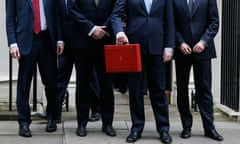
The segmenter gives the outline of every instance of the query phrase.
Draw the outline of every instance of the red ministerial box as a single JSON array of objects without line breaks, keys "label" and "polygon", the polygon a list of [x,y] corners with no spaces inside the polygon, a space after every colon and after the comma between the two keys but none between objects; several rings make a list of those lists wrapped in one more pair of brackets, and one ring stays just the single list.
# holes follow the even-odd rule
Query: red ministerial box
[{"label": "red ministerial box", "polygon": [[126,45],[105,45],[104,49],[105,53],[106,72],[109,73],[115,73],[134,72],[141,72],[142,70],[141,59],[140,48],[140,44],[128,44]]}]

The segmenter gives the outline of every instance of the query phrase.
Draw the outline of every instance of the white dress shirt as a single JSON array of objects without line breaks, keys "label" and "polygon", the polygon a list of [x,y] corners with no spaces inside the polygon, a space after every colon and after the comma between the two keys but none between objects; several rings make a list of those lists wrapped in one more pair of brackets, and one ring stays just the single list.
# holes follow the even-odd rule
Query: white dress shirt
[{"label": "white dress shirt", "polygon": [[40,8],[40,12],[41,24],[41,31],[43,31],[47,29],[46,15],[45,14],[43,0],[39,0],[40,6],[39,4]]},{"label": "white dress shirt", "polygon": [[151,8],[152,4],[152,0],[144,0],[146,8],[148,13],[150,13]]},{"label": "white dress shirt", "polygon": [[[187,5],[189,2],[189,0],[187,0]],[[195,2],[195,0],[192,1]]]}]

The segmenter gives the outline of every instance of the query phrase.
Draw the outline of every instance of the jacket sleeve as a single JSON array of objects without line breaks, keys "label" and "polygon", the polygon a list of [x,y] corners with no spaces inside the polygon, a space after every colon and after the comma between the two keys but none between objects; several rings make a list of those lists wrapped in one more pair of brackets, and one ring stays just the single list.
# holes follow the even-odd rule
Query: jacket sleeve
[{"label": "jacket sleeve", "polygon": [[59,41],[63,41],[62,26],[60,12],[61,8],[60,10],[60,2],[56,2],[56,0],[54,0],[56,8],[55,6],[55,14],[56,28],[57,37],[56,37],[58,41],[61,40]]},{"label": "jacket sleeve", "polygon": [[208,18],[207,16],[208,20],[207,19],[208,23],[208,27],[206,29],[205,33],[202,35],[201,40],[205,41],[207,43],[210,41],[212,41],[217,33],[219,28],[219,21],[218,10],[216,0],[209,0],[208,7],[209,8],[208,13]]},{"label": "jacket sleeve", "polygon": [[126,4],[126,0],[117,0],[115,4],[114,9],[111,16],[111,22],[114,34],[116,35],[118,32],[122,32],[124,31],[123,29],[122,22],[124,21],[122,21],[125,15]]},{"label": "jacket sleeve", "polygon": [[69,1],[68,5],[69,11],[69,16],[81,26],[84,31],[84,32],[87,36],[88,34],[94,26],[94,23],[86,18],[84,15],[85,14],[82,14],[79,8],[79,0],[69,0],[68,3]]},{"label": "jacket sleeve", "polygon": [[7,0],[6,3],[6,28],[8,43],[9,48],[11,44],[16,43],[17,43],[16,36],[16,0]]},{"label": "jacket sleeve", "polygon": [[166,2],[164,19],[165,23],[164,25],[165,29],[165,43],[164,47],[175,48],[175,32],[174,15],[173,4],[173,0],[167,0]]}]

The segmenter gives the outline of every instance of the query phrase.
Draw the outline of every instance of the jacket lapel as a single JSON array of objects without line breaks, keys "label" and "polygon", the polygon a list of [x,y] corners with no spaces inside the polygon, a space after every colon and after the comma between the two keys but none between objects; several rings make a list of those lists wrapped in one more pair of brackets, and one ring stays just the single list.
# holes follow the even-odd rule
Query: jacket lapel
[{"label": "jacket lapel", "polygon": [[68,9],[67,11],[67,5],[66,0],[61,0],[60,2],[62,3],[60,4],[64,12],[64,15],[68,15],[67,14]]},{"label": "jacket lapel", "polygon": [[156,7],[157,9],[157,2],[156,4],[157,0],[152,0],[152,5],[151,6],[150,13],[152,13],[155,9]]},{"label": "jacket lapel", "polygon": [[146,14],[148,14],[146,6],[144,0],[137,0],[140,1],[142,9],[143,9]]},{"label": "jacket lapel", "polygon": [[[156,7],[157,9],[157,2],[156,4],[157,0],[152,0],[152,4],[150,10],[149,14],[150,13],[152,13],[155,9]],[[141,4],[143,8],[144,9],[145,9],[146,14],[148,14],[147,9],[145,3],[145,1],[143,0],[141,0]]]},{"label": "jacket lapel", "polygon": [[27,1],[29,5],[33,12],[32,1],[33,0],[27,0]]},{"label": "jacket lapel", "polygon": [[49,1],[45,0],[42,0],[43,2],[44,10],[46,11],[47,6],[47,2]]},{"label": "jacket lapel", "polygon": [[178,0],[176,1],[180,2],[183,9],[185,13],[188,17],[191,17],[188,7],[188,5],[187,0],[180,0],[182,1]]},{"label": "jacket lapel", "polygon": [[198,8],[201,1],[202,0],[195,0],[193,8],[192,16],[195,14]]}]

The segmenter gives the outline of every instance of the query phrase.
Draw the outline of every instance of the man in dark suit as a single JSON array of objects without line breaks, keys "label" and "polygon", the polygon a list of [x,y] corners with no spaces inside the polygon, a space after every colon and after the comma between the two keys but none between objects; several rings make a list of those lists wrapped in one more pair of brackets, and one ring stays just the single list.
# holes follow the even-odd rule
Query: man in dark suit
[{"label": "man in dark suit", "polygon": [[13,58],[18,59],[19,63],[18,81],[17,88],[17,108],[19,116],[18,120],[19,124],[19,135],[25,137],[31,137],[31,132],[29,128],[31,121],[30,117],[29,94],[32,77],[33,73],[36,69],[37,63],[41,75],[42,81],[45,87],[45,92],[47,100],[47,108],[46,110],[48,123],[47,121],[46,132],[52,132],[56,131],[57,127],[55,120],[56,118],[56,92],[57,88],[56,81],[57,64],[56,62],[57,54],[61,54],[63,50],[63,43],[60,41],[56,42],[61,39],[60,26],[59,20],[56,16],[55,0],[36,0],[7,0],[6,3],[6,22],[8,43],[10,48],[10,54]]},{"label": "man in dark suit", "polygon": [[[58,73],[57,82],[58,91],[57,95],[58,99],[58,115],[57,117],[59,122],[61,122],[62,103],[63,103],[66,93],[66,92],[72,72],[73,67],[74,63],[74,49],[78,49],[78,43],[81,43],[78,39],[77,33],[75,33],[79,31],[76,31],[77,27],[76,28],[76,23],[70,19],[69,15],[69,11],[67,5],[68,4],[68,0],[60,0],[58,4],[59,4],[60,15],[61,25],[62,23],[63,38],[65,45],[65,49],[62,55],[58,57]],[[92,73],[92,77],[90,82],[89,83],[89,94],[91,111],[92,113],[89,118],[89,121],[96,121],[100,119],[99,100],[99,86],[97,78],[97,75],[94,68]]]},{"label": "man in dark suit", "polygon": [[174,0],[175,19],[176,31],[176,46],[177,46],[175,54],[176,73],[177,85],[177,103],[181,118],[183,129],[181,136],[183,138],[187,138],[191,137],[192,115],[189,109],[189,101],[188,88],[189,78],[191,66],[193,66],[195,88],[196,92],[196,102],[199,108],[203,123],[204,132],[205,136],[212,138],[219,141],[223,140],[222,136],[218,134],[213,123],[214,118],[213,115],[213,97],[211,91],[211,59],[216,57],[216,53],[214,43],[214,38],[218,31],[219,25],[219,21],[217,5],[216,0]]},{"label": "man in dark suit", "polygon": [[76,24],[77,29],[75,30],[77,34],[78,41],[79,41],[78,45],[74,51],[74,57],[76,69],[77,77],[76,99],[77,109],[77,115],[78,127],[76,133],[77,135],[82,137],[87,135],[86,127],[88,119],[89,111],[88,107],[89,103],[89,99],[87,96],[87,90],[91,76],[92,71],[94,66],[95,66],[97,74],[99,80],[100,94],[100,110],[102,121],[102,131],[111,136],[116,136],[116,132],[112,126],[114,109],[114,97],[112,87],[112,83],[110,75],[106,73],[105,67],[104,54],[104,45],[107,44],[113,43],[113,37],[111,37],[110,24],[110,17],[115,1],[116,0],[69,0],[69,14]]},{"label": "man in dark suit", "polygon": [[[130,108],[132,123],[131,131],[126,141],[130,143],[134,142],[140,138],[143,130],[145,121],[143,96],[144,78],[145,74],[146,74],[148,85],[150,98],[156,122],[157,130],[160,136],[161,141],[165,144],[169,144],[172,140],[169,134],[169,124],[168,101],[165,92],[165,62],[170,61],[172,57],[172,53],[175,46],[174,34],[175,34],[174,28],[173,9],[173,0],[117,0],[112,17],[112,25],[114,32],[116,35],[117,44],[134,43],[140,43],[142,64],[143,71],[139,73],[129,73],[129,86]],[[126,25],[126,36],[123,31],[122,22],[122,18],[125,13],[127,18]]]}]

